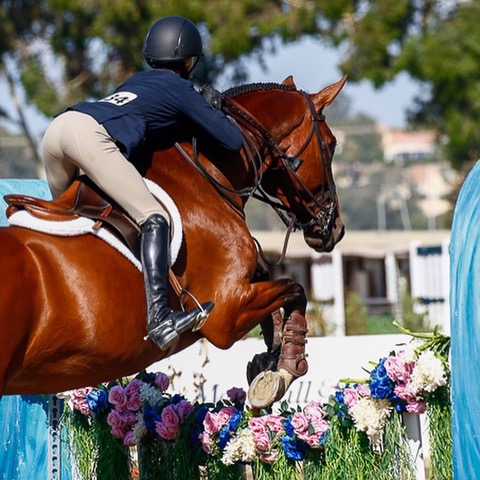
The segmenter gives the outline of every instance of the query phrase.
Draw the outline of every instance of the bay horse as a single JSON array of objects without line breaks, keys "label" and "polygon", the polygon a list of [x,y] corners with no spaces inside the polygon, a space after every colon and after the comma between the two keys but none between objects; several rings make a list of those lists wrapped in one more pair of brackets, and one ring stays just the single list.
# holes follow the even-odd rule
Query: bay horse
[{"label": "bay horse", "polygon": [[[60,237],[15,226],[0,227],[0,270],[3,280],[0,292],[0,395],[56,393],[133,374],[191,345],[203,337],[220,349],[227,349],[258,325],[262,325],[270,358],[274,358],[273,366],[265,367],[261,354],[249,364],[249,398],[254,406],[267,406],[281,398],[292,381],[306,372],[305,338],[306,332],[305,312],[307,300],[303,287],[291,279],[270,280],[263,275],[259,264],[257,246],[246,224],[244,205],[253,194],[272,205],[292,228],[302,229],[306,243],[318,252],[330,252],[344,234],[331,166],[336,140],[325,120],[323,109],[333,101],[344,85],[346,77],[314,94],[298,90],[291,76],[280,83],[247,84],[225,91],[226,108],[242,130],[245,142],[240,154],[221,155],[207,146],[199,148],[194,139],[154,152],[145,174],[146,178],[162,186],[174,200],[182,217],[184,235],[178,258],[172,268],[179,285],[195,296],[184,298],[185,308],[192,308],[196,299],[214,301],[215,307],[199,331],[183,333],[178,344],[168,352],[160,351],[152,342],[144,340],[146,312],[142,274],[123,256],[95,236]],[[180,307],[179,298],[172,294],[172,306]]]}]

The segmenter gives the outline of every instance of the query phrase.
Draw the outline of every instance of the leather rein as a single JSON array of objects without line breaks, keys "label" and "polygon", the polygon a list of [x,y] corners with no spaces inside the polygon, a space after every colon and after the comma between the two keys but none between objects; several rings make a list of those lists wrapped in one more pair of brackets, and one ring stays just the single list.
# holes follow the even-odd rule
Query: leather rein
[{"label": "leather rein", "polygon": [[[311,122],[310,131],[302,145],[294,156],[288,156],[273,137],[250,112],[248,112],[229,96],[225,100],[227,110],[240,127],[244,138],[244,144],[243,148],[247,162],[251,164],[254,177],[253,185],[240,189],[233,189],[221,183],[210,174],[200,162],[197,148],[196,139],[192,139],[193,160],[179,144],[175,144],[176,148],[189,163],[202,173],[237,213],[244,217],[243,206],[236,201],[232,196],[247,197],[253,197],[271,206],[287,227],[287,231],[281,256],[274,264],[278,264],[282,262],[285,256],[289,238],[292,231],[308,228],[315,225],[320,228],[321,235],[328,235],[336,207],[335,198],[336,189],[331,170],[333,151],[325,141],[321,132],[320,123],[325,120],[325,115],[319,115],[309,95],[302,91],[298,91],[304,98],[308,106]],[[291,179],[294,191],[304,209],[312,219],[302,224],[294,212],[289,209],[278,200],[270,198],[261,185],[263,174],[270,166],[264,160],[261,154],[259,144],[267,146],[270,151],[276,153],[281,162],[281,167]],[[328,180],[320,192],[315,195],[296,172],[304,161],[300,158],[315,134],[319,146],[323,169],[328,175]],[[255,239],[263,260],[271,264],[265,257],[257,240]]]}]

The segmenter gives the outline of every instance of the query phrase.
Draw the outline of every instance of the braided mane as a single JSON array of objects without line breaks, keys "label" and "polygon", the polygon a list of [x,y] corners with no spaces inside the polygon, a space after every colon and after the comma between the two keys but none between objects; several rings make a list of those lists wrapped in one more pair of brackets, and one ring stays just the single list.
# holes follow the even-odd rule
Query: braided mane
[{"label": "braided mane", "polygon": [[254,83],[236,86],[229,89],[223,92],[226,97],[233,98],[246,93],[258,91],[278,90],[291,91],[296,91],[296,86],[292,85],[281,84],[269,82],[267,83]]}]

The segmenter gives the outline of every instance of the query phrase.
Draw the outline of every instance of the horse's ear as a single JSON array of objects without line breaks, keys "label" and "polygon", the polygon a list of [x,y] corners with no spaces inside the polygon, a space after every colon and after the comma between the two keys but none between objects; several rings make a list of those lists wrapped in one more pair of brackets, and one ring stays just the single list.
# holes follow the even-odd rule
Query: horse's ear
[{"label": "horse's ear", "polygon": [[284,85],[290,85],[296,88],[296,85],[293,79],[293,77],[294,76],[290,75],[284,79],[282,83]]},{"label": "horse's ear", "polygon": [[347,79],[347,74],[343,78],[337,82],[326,87],[316,94],[312,95],[312,99],[314,102],[316,109],[319,110],[331,104],[336,97],[342,89],[345,84]]}]

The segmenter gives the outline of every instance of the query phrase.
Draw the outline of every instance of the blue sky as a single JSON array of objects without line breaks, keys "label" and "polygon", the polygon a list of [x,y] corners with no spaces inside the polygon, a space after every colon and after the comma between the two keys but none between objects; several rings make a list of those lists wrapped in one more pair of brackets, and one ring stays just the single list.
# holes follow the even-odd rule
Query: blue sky
[{"label": "blue sky", "polygon": [[[342,75],[337,66],[341,58],[341,52],[326,47],[321,43],[310,38],[307,38],[299,42],[287,45],[276,45],[277,51],[275,55],[269,55],[264,58],[268,70],[264,71],[253,61],[248,70],[250,75],[249,82],[280,82],[289,75],[293,75],[295,81],[298,87],[308,92],[315,92],[328,85],[340,79]],[[355,110],[369,115],[380,122],[392,127],[405,127],[405,110],[412,102],[414,97],[419,91],[417,85],[406,75],[402,74],[395,80],[379,91],[377,91],[366,81],[357,84],[347,83],[343,90],[349,97]],[[229,87],[219,82],[221,89]]]}]

